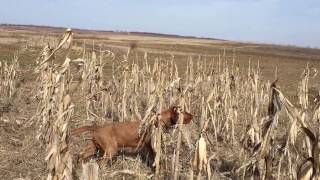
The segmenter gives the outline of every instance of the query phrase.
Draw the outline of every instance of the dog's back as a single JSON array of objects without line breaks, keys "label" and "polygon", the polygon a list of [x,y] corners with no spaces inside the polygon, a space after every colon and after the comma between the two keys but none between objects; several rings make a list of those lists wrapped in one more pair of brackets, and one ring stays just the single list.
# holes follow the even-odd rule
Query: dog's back
[{"label": "dog's back", "polygon": [[[132,122],[120,122],[109,124],[103,125],[105,126],[95,128],[92,135],[95,140],[101,142],[102,144],[102,141],[112,143],[116,143],[118,147],[137,147],[139,142],[139,134],[138,134],[140,122],[139,121],[136,121]],[[78,130],[81,131],[83,130]]]},{"label": "dog's back", "polygon": [[77,128],[72,130],[71,133],[73,135],[78,135],[87,131],[93,131],[97,129],[97,126],[82,126],[84,127]]}]

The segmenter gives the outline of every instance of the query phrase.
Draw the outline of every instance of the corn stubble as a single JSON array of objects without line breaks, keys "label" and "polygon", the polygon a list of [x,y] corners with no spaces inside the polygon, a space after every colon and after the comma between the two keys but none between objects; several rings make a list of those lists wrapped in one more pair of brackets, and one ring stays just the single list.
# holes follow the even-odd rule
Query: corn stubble
[{"label": "corn stubble", "polygon": [[19,63],[18,58],[19,54],[17,53],[14,57],[10,64],[8,61],[0,61],[0,95],[1,93],[0,100],[0,115],[5,112],[9,111],[10,106],[12,105],[12,101],[16,98],[19,81]]},{"label": "corn stubble", "polygon": [[[255,65],[249,64],[248,69],[241,69],[236,63],[235,59],[228,59],[225,54],[221,55],[216,59],[200,56],[194,60],[191,56],[187,61],[185,73],[176,65],[174,55],[168,60],[163,60],[156,58],[152,63],[146,51],[143,59],[133,60],[132,54],[135,50],[129,47],[126,53],[121,60],[115,60],[115,54],[109,51],[96,50],[88,51],[84,48],[82,57],[72,60],[67,57],[63,64],[59,66],[55,63],[54,54],[65,44],[71,43],[72,31],[67,31],[56,47],[45,46],[39,59],[37,68],[40,84],[38,116],[39,124],[39,137],[47,146],[48,154],[47,159],[49,174],[48,179],[72,179],[72,154],[69,150],[70,142],[68,133],[71,119],[74,112],[73,96],[80,93],[85,103],[86,118],[79,120],[82,124],[87,124],[92,121],[126,121],[137,120],[142,122],[139,133],[142,138],[147,133],[152,133],[152,147],[156,153],[154,174],[148,175],[135,166],[140,160],[135,159],[132,167],[126,162],[120,167],[111,167],[112,173],[98,171],[95,165],[84,165],[84,172],[90,171],[93,180],[99,175],[105,178],[113,177],[119,174],[123,174],[142,179],[153,177],[157,179],[167,178],[178,179],[184,178],[193,179],[195,175],[197,179],[288,179],[319,178],[319,128],[311,129],[319,126],[320,108],[319,104],[314,106],[309,103],[308,91],[309,79],[316,77],[316,71],[307,67],[301,79],[298,96],[298,105],[294,106],[284,95],[280,89],[276,79],[273,83],[262,81],[259,64]],[[179,123],[171,133],[164,133],[161,126],[155,127],[154,122],[158,120],[157,114],[163,109],[172,105],[179,105],[179,110],[184,110],[195,114],[192,125],[182,125],[183,116],[179,113]],[[111,65],[111,75],[105,75],[106,64]],[[78,72],[74,73],[69,69],[72,64],[78,67]],[[71,84],[75,76],[80,76],[75,86]],[[227,166],[225,162],[233,162]]]}]

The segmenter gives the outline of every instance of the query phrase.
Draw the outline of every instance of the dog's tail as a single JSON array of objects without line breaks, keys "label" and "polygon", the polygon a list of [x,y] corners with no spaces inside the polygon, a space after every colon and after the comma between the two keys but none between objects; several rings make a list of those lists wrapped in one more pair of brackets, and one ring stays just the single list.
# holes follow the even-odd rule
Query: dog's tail
[{"label": "dog's tail", "polygon": [[85,126],[71,130],[71,135],[78,135],[84,132],[88,131],[92,131],[96,130],[96,126]]}]

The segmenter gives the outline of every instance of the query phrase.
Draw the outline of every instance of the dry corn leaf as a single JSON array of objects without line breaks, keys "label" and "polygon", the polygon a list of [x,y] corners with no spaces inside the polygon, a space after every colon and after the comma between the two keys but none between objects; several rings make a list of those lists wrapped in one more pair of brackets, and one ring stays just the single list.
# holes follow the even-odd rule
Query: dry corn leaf
[{"label": "dry corn leaf", "polygon": [[194,157],[193,163],[193,167],[197,169],[200,173],[203,169],[203,168],[205,169],[207,165],[207,150],[206,143],[205,139],[201,136],[197,143],[197,144]]}]

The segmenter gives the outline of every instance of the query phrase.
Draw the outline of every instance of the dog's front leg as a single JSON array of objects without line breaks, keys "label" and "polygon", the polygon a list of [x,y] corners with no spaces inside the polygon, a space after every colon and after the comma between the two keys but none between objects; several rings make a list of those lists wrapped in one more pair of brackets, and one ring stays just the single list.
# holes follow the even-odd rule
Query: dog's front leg
[{"label": "dog's front leg", "polygon": [[109,160],[112,160],[112,157],[117,153],[118,149],[117,147],[109,147],[105,150],[104,154],[99,163],[100,167],[105,165]]}]

